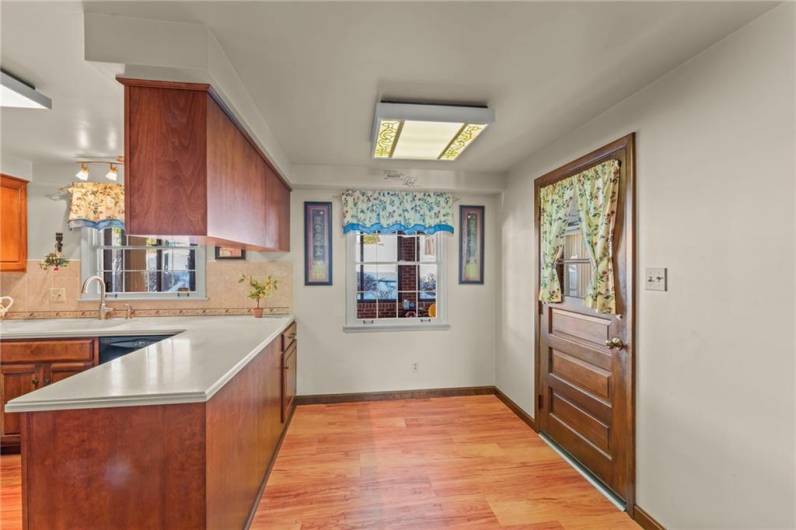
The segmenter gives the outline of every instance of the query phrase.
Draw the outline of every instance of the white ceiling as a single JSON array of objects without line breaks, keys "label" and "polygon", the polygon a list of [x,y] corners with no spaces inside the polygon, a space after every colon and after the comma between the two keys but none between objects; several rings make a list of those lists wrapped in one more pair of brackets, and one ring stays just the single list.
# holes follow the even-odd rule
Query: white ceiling
[{"label": "white ceiling", "polygon": [[3,69],[35,85],[38,90],[52,99],[52,110],[0,108],[0,132],[3,152],[37,162],[51,162],[92,158],[111,159],[123,153],[123,89],[114,77],[122,69],[83,61],[83,12],[81,4],[62,2],[47,3],[3,1],[0,5],[0,63]]},{"label": "white ceiling", "polygon": [[[440,101],[485,102],[495,109],[496,121],[456,162],[416,162],[414,167],[479,171],[504,171],[537,149],[610,107],[774,5],[770,3],[621,3],[404,3],[86,2],[87,11],[202,23],[211,28],[293,164],[324,164],[378,167],[406,167],[406,162],[371,160],[370,130],[375,102],[381,97]],[[41,91],[53,99],[53,111],[2,110],[2,146],[27,157],[60,158],[88,153],[106,156],[121,152],[122,97],[112,73],[83,62],[80,5],[59,3],[15,5],[5,0],[2,4],[2,66],[34,82]]]}]

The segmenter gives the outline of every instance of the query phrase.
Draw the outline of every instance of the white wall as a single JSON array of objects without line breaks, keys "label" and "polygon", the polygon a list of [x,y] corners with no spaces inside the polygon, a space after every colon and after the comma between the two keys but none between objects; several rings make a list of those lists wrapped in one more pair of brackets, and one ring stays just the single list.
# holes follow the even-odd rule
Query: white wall
[{"label": "white wall", "polygon": [[32,180],[33,166],[31,161],[7,153],[3,150],[0,154],[0,173],[30,181]]},{"label": "white wall", "polygon": [[[34,163],[32,167],[32,180],[28,186],[28,260],[39,260],[54,249],[55,233],[60,232],[64,234],[64,256],[70,259],[80,259],[80,231],[70,230],[67,225],[69,202],[68,195],[60,190],[77,181],[74,177],[80,166],[76,163]],[[108,167],[100,164],[89,164],[90,181],[109,182],[103,178]],[[123,166],[116,166],[119,173],[119,183],[123,183],[124,175]]]},{"label": "white wall", "polygon": [[[385,169],[359,166],[340,166],[321,164],[293,164],[292,169],[292,183],[296,188],[315,189],[340,189],[344,187],[352,189],[389,189],[406,190],[405,186],[400,179],[385,180]],[[457,171],[448,169],[426,169],[404,168],[399,165],[402,161],[381,161],[392,166],[392,171],[415,178],[415,186],[426,190],[449,191],[481,195],[498,194],[505,188],[506,173]]]},{"label": "white wall", "polygon": [[794,528],[794,507],[794,4],[779,6],[572,133],[531,156],[511,171],[500,218],[503,258],[496,382],[511,397],[532,413],[533,264],[531,180],[629,132],[637,132],[638,273],[648,267],[669,267],[668,293],[637,291],[637,503],[668,528]]},{"label": "white wall", "polygon": [[[342,231],[342,216],[339,191],[299,189],[292,192],[291,243],[294,265],[294,306],[300,329],[298,383],[298,394],[303,395],[494,385],[494,368],[495,290],[497,286],[498,263],[496,214],[498,202],[494,196],[472,196],[455,193],[461,200],[455,205],[457,234],[447,238],[446,254],[448,261],[449,330],[344,333],[343,329],[346,309],[346,241]],[[334,218],[333,233],[333,286],[304,286],[303,205],[304,201],[332,201]],[[458,208],[459,204],[485,204],[485,285],[458,285]],[[412,373],[410,365],[415,362],[419,363],[418,373]]]}]

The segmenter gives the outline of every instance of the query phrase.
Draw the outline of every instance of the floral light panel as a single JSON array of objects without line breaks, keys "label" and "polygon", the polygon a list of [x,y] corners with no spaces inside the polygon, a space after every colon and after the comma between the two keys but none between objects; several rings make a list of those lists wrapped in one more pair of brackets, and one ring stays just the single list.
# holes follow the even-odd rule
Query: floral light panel
[{"label": "floral light panel", "polygon": [[388,102],[383,101],[376,104],[373,125],[373,145],[372,156],[377,159],[426,160],[452,161],[457,159],[483,132],[494,120],[494,111],[485,105],[477,106],[458,104],[435,104]]},{"label": "floral light panel", "polygon": [[488,125],[456,122],[439,122],[408,120],[380,120],[373,154],[374,158],[385,158],[415,160],[438,160],[451,161],[456,159],[480,134]]}]

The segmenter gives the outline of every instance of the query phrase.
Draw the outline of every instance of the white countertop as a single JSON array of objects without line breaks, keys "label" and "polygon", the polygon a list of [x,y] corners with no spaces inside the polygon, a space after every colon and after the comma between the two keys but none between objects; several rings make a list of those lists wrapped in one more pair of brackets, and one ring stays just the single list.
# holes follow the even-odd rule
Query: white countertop
[{"label": "white countertop", "polygon": [[257,318],[249,316],[204,316],[200,317],[167,317],[106,320],[79,319],[8,321],[0,322],[0,339],[13,339],[176,334],[164,340],[9,401],[4,409],[8,412],[18,412],[206,402],[294,320],[292,316]]}]

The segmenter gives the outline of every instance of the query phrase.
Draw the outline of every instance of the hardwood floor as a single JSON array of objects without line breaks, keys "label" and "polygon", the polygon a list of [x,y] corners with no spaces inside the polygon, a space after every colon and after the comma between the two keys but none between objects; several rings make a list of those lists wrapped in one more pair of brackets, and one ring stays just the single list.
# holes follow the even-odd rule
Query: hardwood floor
[{"label": "hardwood floor", "polygon": [[639,527],[624,513],[619,511],[564,461],[494,395],[301,406],[297,409],[258,509],[253,528],[302,530],[340,528],[351,529],[485,529],[489,528],[532,529],[606,529]]},{"label": "hardwood floor", "polygon": [[[568,529],[612,529],[639,528],[625,513],[619,511],[552,450],[532,430],[493,395],[298,406],[251,528],[255,530],[372,529]],[[0,460],[0,528],[14,530],[21,528],[20,487],[20,457],[6,454]]]},{"label": "hardwood floor", "polygon": [[20,455],[12,455],[0,455],[0,528],[3,530],[21,530],[22,526],[21,481],[21,459]]}]

